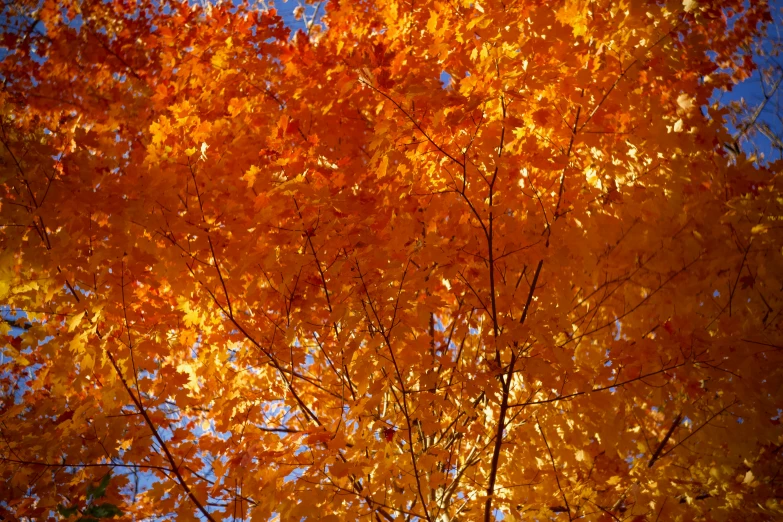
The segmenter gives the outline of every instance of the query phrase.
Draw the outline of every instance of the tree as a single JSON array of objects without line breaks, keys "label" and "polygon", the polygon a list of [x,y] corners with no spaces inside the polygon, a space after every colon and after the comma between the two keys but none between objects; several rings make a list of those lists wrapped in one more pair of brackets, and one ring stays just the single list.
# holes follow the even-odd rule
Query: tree
[{"label": "tree", "polygon": [[736,1],[330,1],[322,21],[292,36],[276,14],[243,3],[201,7],[178,2],[135,0],[97,2],[21,0],[5,4],[0,179],[0,300],[7,308],[2,369],[0,504],[4,517],[54,518],[58,506],[84,506],[91,486],[112,470],[104,501],[131,519],[383,520],[773,520],[781,515],[783,338],[783,240],[780,162],[763,165],[727,150],[726,109],[709,102],[714,92],[753,72],[745,53],[770,17],[765,3]]},{"label": "tree", "polygon": [[783,9],[771,10],[772,20],[769,24],[777,29],[755,40],[742,50],[755,61],[756,67],[751,76],[742,82],[739,92],[723,92],[729,99],[721,99],[730,111],[729,121],[734,129],[731,142],[726,144],[727,150],[734,152],[741,146],[758,158],[771,159],[780,159],[783,152],[783,138],[780,133],[783,122],[783,109],[780,86],[783,81],[783,64],[779,62],[783,42],[780,38],[779,28],[783,26]]}]

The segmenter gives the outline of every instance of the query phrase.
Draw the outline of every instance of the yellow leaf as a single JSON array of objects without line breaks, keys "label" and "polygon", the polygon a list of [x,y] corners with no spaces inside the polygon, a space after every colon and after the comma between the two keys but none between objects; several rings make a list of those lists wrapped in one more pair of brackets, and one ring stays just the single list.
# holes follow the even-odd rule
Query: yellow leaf
[{"label": "yellow leaf", "polygon": [[388,156],[384,156],[381,161],[379,167],[377,171],[377,175],[379,179],[383,179],[386,175],[388,164]]},{"label": "yellow leaf", "polygon": [[684,110],[689,111],[694,107],[694,102],[692,97],[685,93],[683,93],[678,96],[677,101],[677,105]]},{"label": "yellow leaf", "polygon": [[199,388],[200,388],[196,371],[197,368],[195,364],[184,362],[177,366],[177,371],[184,374],[188,376],[188,383],[184,385],[184,387],[198,393]]},{"label": "yellow leaf", "polygon": [[72,331],[78,326],[85,314],[85,312],[81,312],[81,313],[75,315],[70,319],[68,321],[68,332]]},{"label": "yellow leaf", "polygon": [[751,233],[755,235],[758,234],[766,233],[769,229],[769,225],[767,224],[758,224],[751,228]]},{"label": "yellow leaf", "polygon": [[698,6],[698,0],[683,0],[683,7],[685,12],[690,12],[697,8]]},{"label": "yellow leaf", "polygon": [[80,367],[84,370],[92,370],[94,367],[94,360],[91,354],[85,351],[80,363]]},{"label": "yellow leaf", "polygon": [[260,170],[256,165],[252,165],[244,174],[241,178],[242,180],[247,182],[249,188],[252,187]]},{"label": "yellow leaf", "polygon": [[85,336],[80,334],[74,337],[69,344],[69,348],[71,352],[76,353],[80,353],[84,347],[85,341]]},{"label": "yellow leaf", "polygon": [[435,34],[437,29],[438,17],[437,11],[433,9],[427,24],[427,29],[430,33]]}]

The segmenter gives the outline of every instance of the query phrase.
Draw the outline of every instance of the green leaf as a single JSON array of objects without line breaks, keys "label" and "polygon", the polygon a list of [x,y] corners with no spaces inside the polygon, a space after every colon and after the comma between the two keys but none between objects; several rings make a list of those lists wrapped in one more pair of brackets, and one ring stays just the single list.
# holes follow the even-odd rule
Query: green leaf
[{"label": "green leaf", "polygon": [[97,486],[87,486],[87,492],[88,498],[93,500],[104,496],[110,480],[111,473],[110,472],[103,476],[103,477]]},{"label": "green leaf", "polygon": [[67,508],[61,504],[57,504],[57,511],[60,516],[64,518],[68,518],[77,513],[79,508],[74,506],[73,507]]},{"label": "green leaf", "polygon": [[108,503],[102,503],[104,504],[90,506],[85,512],[85,514],[99,518],[112,518],[116,516],[122,516],[122,511],[118,507],[112,504]]}]

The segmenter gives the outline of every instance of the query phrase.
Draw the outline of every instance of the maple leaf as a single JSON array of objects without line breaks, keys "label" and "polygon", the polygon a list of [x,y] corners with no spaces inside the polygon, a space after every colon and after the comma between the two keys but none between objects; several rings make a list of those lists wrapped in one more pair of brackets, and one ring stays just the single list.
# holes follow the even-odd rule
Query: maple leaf
[{"label": "maple leaf", "polygon": [[10,518],[47,519],[55,512],[97,518],[176,519],[483,520],[505,517],[610,520],[624,518],[766,520],[783,517],[775,478],[782,465],[780,409],[783,375],[781,165],[743,152],[748,140],[766,131],[747,104],[707,107],[714,94],[755,73],[774,86],[774,70],[757,69],[747,48],[773,42],[763,33],[772,16],[767,3],[736,0],[609,3],[563,0],[552,2],[323,2],[296,8],[305,28],[294,35],[277,12],[252,2],[198,3],[140,0],[133,3],[19,0],[5,5],[3,90],[0,96],[0,332],[0,390],[8,399],[0,409],[5,445],[0,451],[3,507]]},{"label": "maple leaf", "polygon": [[58,425],[68,420],[72,419],[74,415],[74,411],[70,410],[66,410],[66,411],[59,415],[55,421],[54,420],[55,425]]},{"label": "maple leaf", "polygon": [[393,427],[391,428],[385,428],[382,430],[383,436],[386,442],[391,442],[394,440],[395,430]]}]

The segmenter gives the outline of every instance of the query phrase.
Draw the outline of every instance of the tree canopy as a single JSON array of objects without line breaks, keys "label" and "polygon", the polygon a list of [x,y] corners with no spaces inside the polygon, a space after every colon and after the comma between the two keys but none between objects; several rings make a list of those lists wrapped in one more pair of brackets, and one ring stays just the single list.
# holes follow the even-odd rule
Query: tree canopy
[{"label": "tree canopy", "polygon": [[201,6],[169,0],[19,0],[4,4],[0,102],[0,303],[4,308],[0,370],[0,515],[10,520],[123,517],[128,520],[445,521],[492,520],[684,521],[773,520],[783,516],[783,428],[783,207],[781,163],[763,163],[743,154],[725,125],[729,112],[711,98],[754,72],[747,51],[771,18],[766,3],[738,0],[331,0],[295,35],[273,10],[242,2]]}]

